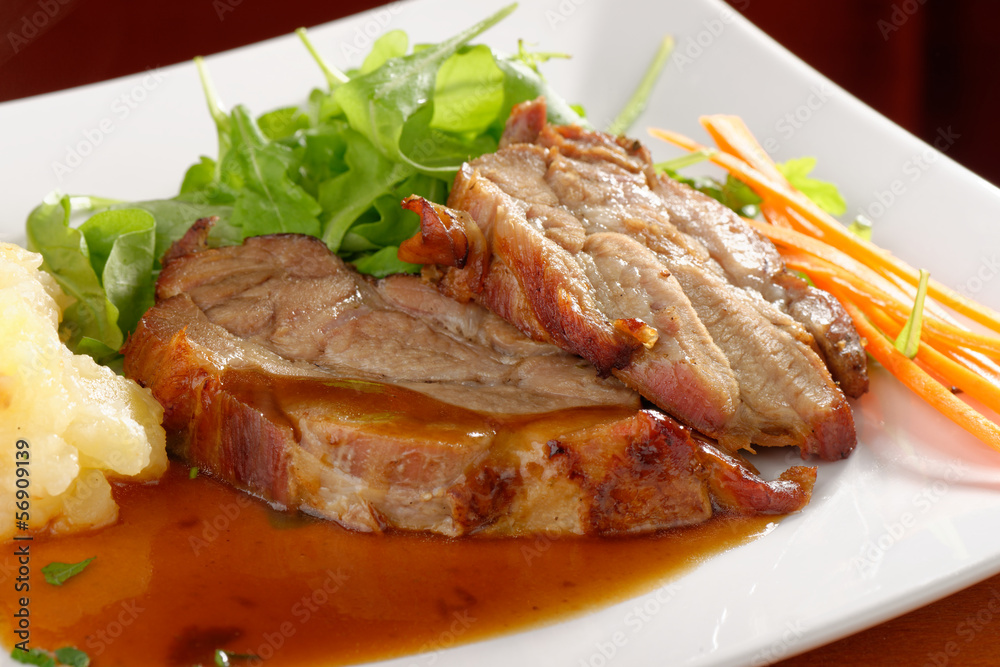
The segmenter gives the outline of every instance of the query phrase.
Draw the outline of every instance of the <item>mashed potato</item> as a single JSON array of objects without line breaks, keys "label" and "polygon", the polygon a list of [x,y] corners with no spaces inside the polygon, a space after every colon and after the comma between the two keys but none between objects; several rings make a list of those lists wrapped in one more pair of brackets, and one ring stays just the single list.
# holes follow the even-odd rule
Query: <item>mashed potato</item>
[{"label": "mashed potato", "polygon": [[[16,504],[17,484],[26,485],[30,504],[28,522],[31,530],[61,533],[88,529],[115,522],[118,512],[107,477],[127,477],[151,481],[166,470],[165,435],[161,426],[162,408],[146,389],[81,355],[75,355],[59,340],[58,325],[63,309],[70,303],[52,277],[40,270],[41,256],[12,244],[0,243],[0,507],[0,542],[15,535],[15,519],[22,519]],[[28,451],[27,476],[18,481],[16,457],[19,451]]]}]

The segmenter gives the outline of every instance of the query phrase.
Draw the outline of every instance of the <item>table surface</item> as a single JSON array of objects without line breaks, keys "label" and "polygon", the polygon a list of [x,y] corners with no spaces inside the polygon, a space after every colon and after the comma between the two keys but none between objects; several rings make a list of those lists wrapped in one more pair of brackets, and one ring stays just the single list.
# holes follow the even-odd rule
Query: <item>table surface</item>
[{"label": "table surface", "polygon": [[[214,4],[206,0],[174,0],[168,3],[128,3],[121,0],[58,0],[59,10],[28,43],[16,44],[5,38],[0,45],[0,100],[17,98],[88,83],[185,60],[198,53],[208,54],[290,32],[298,26],[319,24],[382,3],[374,0],[296,3],[295,9],[280,8],[277,0],[261,0],[243,5],[221,21]],[[813,665],[926,665],[935,667],[1000,664],[1000,574],[935,603],[855,635],[779,663],[785,667]],[[743,12],[810,62],[810,55],[795,48],[795,44],[811,44],[811,37],[802,30],[830,28],[829,20],[797,22],[793,30],[781,23],[767,24],[793,6],[792,0],[755,0]],[[874,106],[919,135],[919,128],[903,90],[894,99],[874,100]],[[0,33],[5,35],[36,8],[35,0],[5,0],[0,5]],[[841,85],[865,99],[865,84],[834,77]],[[215,0],[233,8],[243,0]],[[871,67],[879,68],[879,54],[875,50]],[[112,31],[108,26],[107,16],[117,16]],[[823,72],[822,62],[812,61]],[[781,30],[791,37],[783,41]],[[845,13],[842,23],[851,20]]]}]

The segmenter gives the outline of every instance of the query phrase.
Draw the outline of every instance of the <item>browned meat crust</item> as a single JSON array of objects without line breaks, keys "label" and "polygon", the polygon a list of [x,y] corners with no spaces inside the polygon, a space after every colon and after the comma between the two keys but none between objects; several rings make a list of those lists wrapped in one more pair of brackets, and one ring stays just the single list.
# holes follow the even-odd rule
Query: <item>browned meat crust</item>
[{"label": "browned meat crust", "polygon": [[[404,529],[459,535],[473,532],[497,535],[638,533],[705,521],[717,508],[749,514],[795,512],[809,501],[815,469],[796,467],[790,477],[769,483],[660,413],[636,409],[634,395],[547,345],[532,342],[477,305],[453,302],[413,278],[372,282],[350,271],[313,238],[285,235],[249,239],[244,246],[204,250],[203,228],[194,228],[165,265],[158,288],[159,302],[145,316],[125,347],[125,373],[151,389],[165,408],[164,422],[173,454],[271,502],[324,516],[358,530]],[[520,374],[504,378],[441,374],[456,363],[456,349],[437,346],[437,358],[421,357],[423,365],[405,362],[406,343],[421,347],[420,332],[439,345],[442,335],[488,359],[502,355],[507,365],[520,365]],[[329,351],[327,342],[339,340],[335,330],[349,326],[352,336],[369,316],[378,327],[383,364],[367,363],[356,354]],[[469,409],[465,402],[520,377],[517,393],[531,396],[531,409],[502,391],[491,397],[502,409]],[[302,356],[282,356],[290,350],[306,351]],[[364,337],[350,338],[364,349]]]},{"label": "browned meat crust", "polygon": [[[403,204],[422,215],[422,232],[400,248],[401,258],[448,268],[426,275],[438,280],[441,291],[461,301],[479,301],[535,339],[550,342],[589,360],[603,373],[611,373],[680,420],[719,441],[732,451],[752,445],[798,445],[804,453],[834,460],[846,456],[857,443],[850,408],[818,353],[830,358],[853,395],[867,387],[863,355],[856,334],[836,301],[787,272],[776,250],[718,203],[654,175],[647,151],[637,142],[572,127],[544,125],[543,102],[534,102],[514,109],[502,150],[464,165],[457,176],[448,203],[452,210],[409,199]],[[810,323],[809,331],[795,317]]]}]

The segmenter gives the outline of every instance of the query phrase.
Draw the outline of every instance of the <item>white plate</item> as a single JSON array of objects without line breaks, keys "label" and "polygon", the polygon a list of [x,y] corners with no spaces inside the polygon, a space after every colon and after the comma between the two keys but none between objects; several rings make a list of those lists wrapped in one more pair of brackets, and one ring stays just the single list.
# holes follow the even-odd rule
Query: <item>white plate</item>
[{"label": "white plate", "polygon": [[[801,652],[913,609],[1000,571],[1000,532],[991,528],[1000,514],[1000,457],[903,391],[893,379],[877,369],[870,394],[855,404],[861,446],[848,461],[822,465],[812,504],[760,540],[714,558],[667,588],[557,625],[422,656],[390,661],[387,665],[668,665],[757,665]],[[665,31],[678,36],[676,53],[633,135],[651,123],[700,137],[699,113],[739,113],[778,158],[819,155],[819,176],[838,182],[854,213],[865,211],[875,222],[875,241],[941,280],[995,307],[1000,306],[1000,191],[896,127],[804,65],[716,0],[618,0],[612,4],[577,0],[531,0],[481,39],[509,51],[520,37],[544,50],[573,53],[573,61],[551,61],[544,71],[568,100],[583,102],[596,126],[607,124],[630,93]],[[23,241],[23,222],[30,209],[50,190],[136,199],[173,196],[186,167],[200,154],[215,155],[215,135],[193,66],[185,65],[0,106],[0,240]],[[257,113],[301,100],[306,90],[324,83],[305,50],[289,36],[207,59],[223,101],[244,103]],[[501,7],[502,1],[429,0],[391,6],[312,30],[313,40],[339,67],[357,66],[373,35],[403,27],[415,41],[438,41]],[[650,141],[658,159],[678,152]],[[770,454],[774,468],[787,463],[782,452]],[[976,141],[969,133],[951,140]]]}]

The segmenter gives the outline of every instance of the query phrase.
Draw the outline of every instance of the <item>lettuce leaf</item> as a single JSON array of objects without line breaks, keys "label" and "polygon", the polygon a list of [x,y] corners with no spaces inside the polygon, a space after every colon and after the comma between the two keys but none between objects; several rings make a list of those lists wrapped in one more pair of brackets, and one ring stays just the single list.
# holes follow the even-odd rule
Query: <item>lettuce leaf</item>
[{"label": "lettuce leaf", "polygon": [[[44,256],[46,268],[76,301],[63,316],[64,335],[74,349],[108,362],[152,302],[162,254],[201,217],[217,218],[208,239],[210,246],[236,244],[250,236],[275,233],[301,233],[317,236],[360,271],[379,277],[420,268],[397,260],[398,245],[418,230],[417,216],[400,208],[400,201],[409,194],[419,194],[437,202],[445,203],[454,174],[464,161],[495,150],[512,106],[545,95],[551,123],[587,123],[581,114],[553,92],[536,68],[542,58],[523,51],[511,57],[469,41],[507,16],[516,6],[511,5],[442,43],[412,47],[403,31],[390,31],[379,38],[359,69],[345,73],[326,63],[303,29],[297,32],[322,71],[328,88],[312,90],[303,105],[282,107],[255,117],[241,104],[227,111],[219,100],[202,59],[196,59],[210,115],[219,139],[216,157],[201,156],[184,174],[178,195],[171,199],[128,203],[94,198],[51,197],[34,211],[27,222],[29,242]],[[91,216],[75,229],[69,224],[77,199]]]}]

